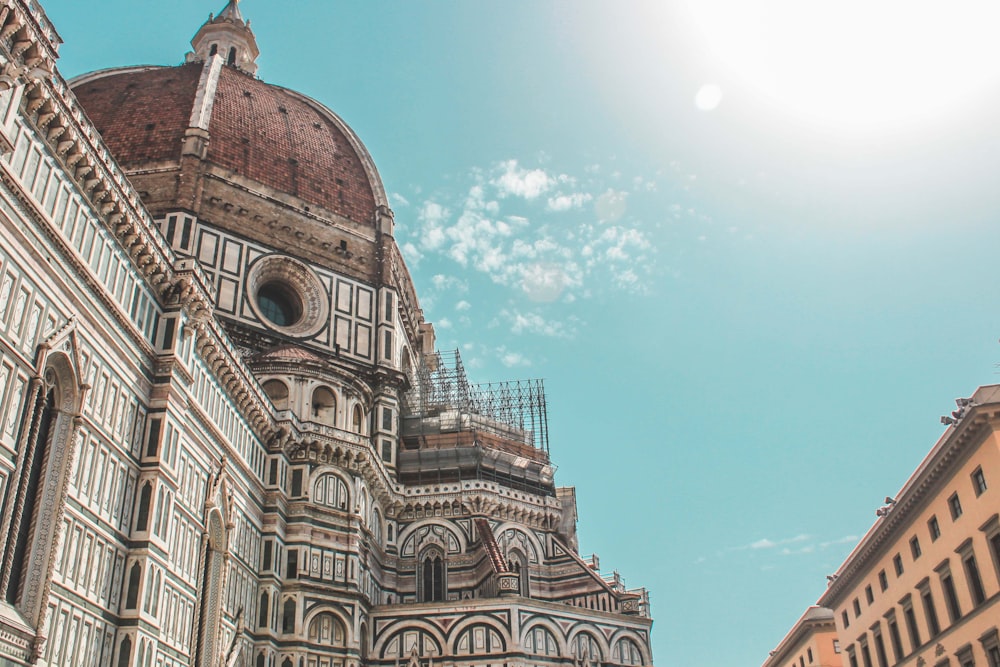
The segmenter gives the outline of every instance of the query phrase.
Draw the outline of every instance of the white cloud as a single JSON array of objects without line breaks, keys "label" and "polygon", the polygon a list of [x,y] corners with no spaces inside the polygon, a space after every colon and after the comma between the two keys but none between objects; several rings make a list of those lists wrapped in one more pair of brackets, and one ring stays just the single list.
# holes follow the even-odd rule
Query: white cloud
[{"label": "white cloud", "polygon": [[440,318],[435,324],[436,329],[451,329],[453,325],[450,319],[446,318]]},{"label": "white cloud", "polygon": [[431,279],[431,283],[435,289],[440,291],[451,290],[457,291],[463,293],[468,291],[468,284],[463,280],[455,276],[451,276],[443,274],[435,274]]},{"label": "white cloud", "polygon": [[581,208],[583,205],[592,200],[592,195],[584,192],[573,192],[575,193],[564,194],[560,193],[552,197],[548,197],[547,208],[549,211],[558,212]]},{"label": "white cloud", "polygon": [[549,190],[554,183],[555,179],[542,169],[533,169],[529,170],[519,166],[518,161],[513,159],[502,162],[499,166],[501,173],[490,182],[497,190],[500,197],[515,196],[530,200],[534,199]]},{"label": "white cloud", "polygon": [[533,334],[556,338],[570,338],[575,334],[574,321],[567,323],[547,319],[537,312],[526,313],[504,309],[499,313],[498,317],[491,325],[496,326],[502,323],[508,326],[511,333],[516,335],[527,334]]},{"label": "white cloud", "polygon": [[531,366],[531,362],[523,354],[516,352],[502,352],[500,359],[504,366],[509,367],[518,367]]},{"label": "white cloud", "polygon": [[471,304],[467,301],[461,300],[455,304],[455,310],[460,312],[469,310],[471,308]]},{"label": "white cloud", "polygon": [[390,194],[390,199],[400,207],[407,207],[411,204],[404,196],[398,193],[394,192]]}]

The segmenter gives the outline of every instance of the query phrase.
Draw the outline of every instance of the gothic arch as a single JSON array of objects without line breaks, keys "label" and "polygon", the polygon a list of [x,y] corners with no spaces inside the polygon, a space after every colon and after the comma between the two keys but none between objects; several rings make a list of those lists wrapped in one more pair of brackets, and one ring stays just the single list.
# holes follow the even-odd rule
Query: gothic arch
[{"label": "gothic arch", "polygon": [[[571,656],[578,659],[589,659],[591,664],[604,663],[610,654],[610,649],[604,637],[583,625],[579,625],[568,634],[567,645]],[[581,649],[589,646],[597,655],[580,655]]]},{"label": "gothic arch", "polygon": [[511,645],[511,639],[509,630],[500,623],[497,619],[487,616],[474,616],[472,617],[463,619],[455,624],[449,629],[447,637],[452,656],[457,655],[455,651],[458,642],[464,632],[475,626],[486,626],[497,632],[502,640],[504,646],[503,650],[506,651]]},{"label": "gothic arch", "polygon": [[541,544],[533,532],[524,529],[519,523],[508,522],[494,528],[494,534],[500,547],[505,554],[519,546],[521,551],[526,555],[530,564],[540,564],[544,557],[544,550]]},{"label": "gothic arch", "polygon": [[25,403],[23,459],[18,467],[23,471],[20,480],[11,479],[11,490],[16,489],[4,511],[9,517],[4,524],[9,548],[3,559],[2,589],[6,600],[17,606],[32,625],[39,628],[43,622],[54,565],[54,546],[59,538],[70,467],[76,443],[75,433],[79,420],[85,389],[81,384],[74,335],[70,332],[67,350],[51,351],[43,345],[40,356],[43,372],[32,380],[32,389]]},{"label": "gothic arch", "polygon": [[417,601],[422,602],[442,602],[448,599],[448,568],[446,555],[439,545],[431,544],[422,549],[417,560],[416,585]]},{"label": "gothic arch", "polygon": [[413,639],[405,636],[414,633],[417,640],[421,645],[422,651],[426,652],[428,645],[434,650],[433,655],[441,656],[443,648],[447,643],[439,628],[425,621],[410,619],[399,621],[393,625],[404,625],[404,627],[395,629],[391,626],[383,635],[383,637],[375,642],[372,653],[383,660],[409,656],[410,647],[403,639]]},{"label": "gothic arch", "polygon": [[400,545],[400,555],[406,557],[414,557],[428,544],[438,544],[446,554],[457,554],[464,553],[467,549],[467,544],[464,535],[450,522],[438,519],[430,519],[409,524],[397,536],[397,541]]},{"label": "gothic arch", "polygon": [[[348,626],[341,617],[330,608],[325,608],[311,614],[308,621],[304,620],[303,625],[306,632],[307,641],[312,644],[324,646],[328,648],[346,648],[350,641],[350,635],[348,631]],[[338,642],[337,638],[338,631],[341,637]]]},{"label": "gothic arch", "polygon": [[[653,663],[645,641],[636,633],[629,630],[622,629],[613,634],[609,644],[611,651],[610,655],[613,662],[620,642],[624,640],[632,642],[639,651],[643,665],[649,665]],[[634,664],[626,662],[618,662],[615,664]]]},{"label": "gothic arch", "polygon": [[540,617],[535,617],[527,622],[522,630],[520,640],[521,646],[525,646],[529,634],[537,628],[543,629],[553,637],[556,643],[556,655],[565,656],[570,656],[570,650],[563,632],[561,628],[551,620]]},{"label": "gothic arch", "polygon": [[329,466],[323,466],[313,474],[310,486],[310,498],[314,503],[340,510],[345,512],[350,511],[352,496],[351,492],[352,480],[341,473],[339,469]]},{"label": "gothic arch", "polygon": [[351,642],[354,638],[352,632],[353,622],[349,615],[345,613],[343,609],[337,606],[328,604],[322,604],[312,608],[303,615],[303,627],[308,628],[313,621],[319,616],[323,614],[331,614],[343,627],[345,638],[345,646]]},{"label": "gothic arch", "polygon": [[232,527],[230,519],[233,507],[226,468],[226,457],[220,460],[219,467],[211,476],[205,502],[205,528],[202,552],[202,566],[197,626],[198,638],[196,652],[201,667],[218,667],[221,653],[221,625],[229,555],[229,532]]}]

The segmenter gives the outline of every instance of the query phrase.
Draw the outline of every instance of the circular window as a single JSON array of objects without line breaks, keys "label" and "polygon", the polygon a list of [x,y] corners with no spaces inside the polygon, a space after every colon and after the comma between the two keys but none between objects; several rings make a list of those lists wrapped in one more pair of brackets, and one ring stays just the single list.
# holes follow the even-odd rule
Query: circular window
[{"label": "circular window", "polygon": [[301,300],[298,295],[289,285],[276,281],[271,281],[261,286],[257,293],[257,304],[263,316],[274,324],[284,327],[294,326],[303,316]]},{"label": "circular window", "polygon": [[252,311],[263,324],[286,335],[301,338],[314,335],[325,326],[329,309],[329,296],[315,273],[303,263],[288,257],[271,255],[260,258],[252,265],[248,273],[246,294]]}]

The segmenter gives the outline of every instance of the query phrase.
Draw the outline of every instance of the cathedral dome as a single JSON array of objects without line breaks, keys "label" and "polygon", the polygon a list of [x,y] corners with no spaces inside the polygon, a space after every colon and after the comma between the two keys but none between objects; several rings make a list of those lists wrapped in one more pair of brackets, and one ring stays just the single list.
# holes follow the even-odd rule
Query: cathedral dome
[{"label": "cathedral dome", "polygon": [[385,205],[384,190],[368,152],[350,128],[327,107],[301,94],[255,78],[257,47],[248,25],[231,3],[218,17],[211,17],[191,42],[195,49],[184,65],[172,67],[135,67],[106,70],[82,76],[71,82],[74,93],[119,163],[129,174],[168,170],[193,151],[191,139],[201,141],[200,156],[204,164],[217,168],[217,175],[264,185],[266,194],[281,193],[361,225],[372,225],[378,205]]}]

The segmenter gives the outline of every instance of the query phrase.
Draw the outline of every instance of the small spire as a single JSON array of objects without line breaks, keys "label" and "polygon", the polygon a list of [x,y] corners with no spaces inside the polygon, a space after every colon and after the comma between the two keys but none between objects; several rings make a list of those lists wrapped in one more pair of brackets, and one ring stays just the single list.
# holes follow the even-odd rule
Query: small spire
[{"label": "small spire", "polygon": [[238,8],[239,0],[230,0],[226,6],[219,14],[219,19],[229,20],[243,22],[244,20]]},{"label": "small spire", "polygon": [[259,52],[254,35],[250,28],[250,22],[244,19],[238,7],[239,0],[230,0],[218,15],[210,14],[208,21],[203,24],[191,42],[194,52],[188,56],[187,61],[205,61],[214,56],[221,56],[227,64],[252,74],[256,73],[257,67],[256,62]]}]

